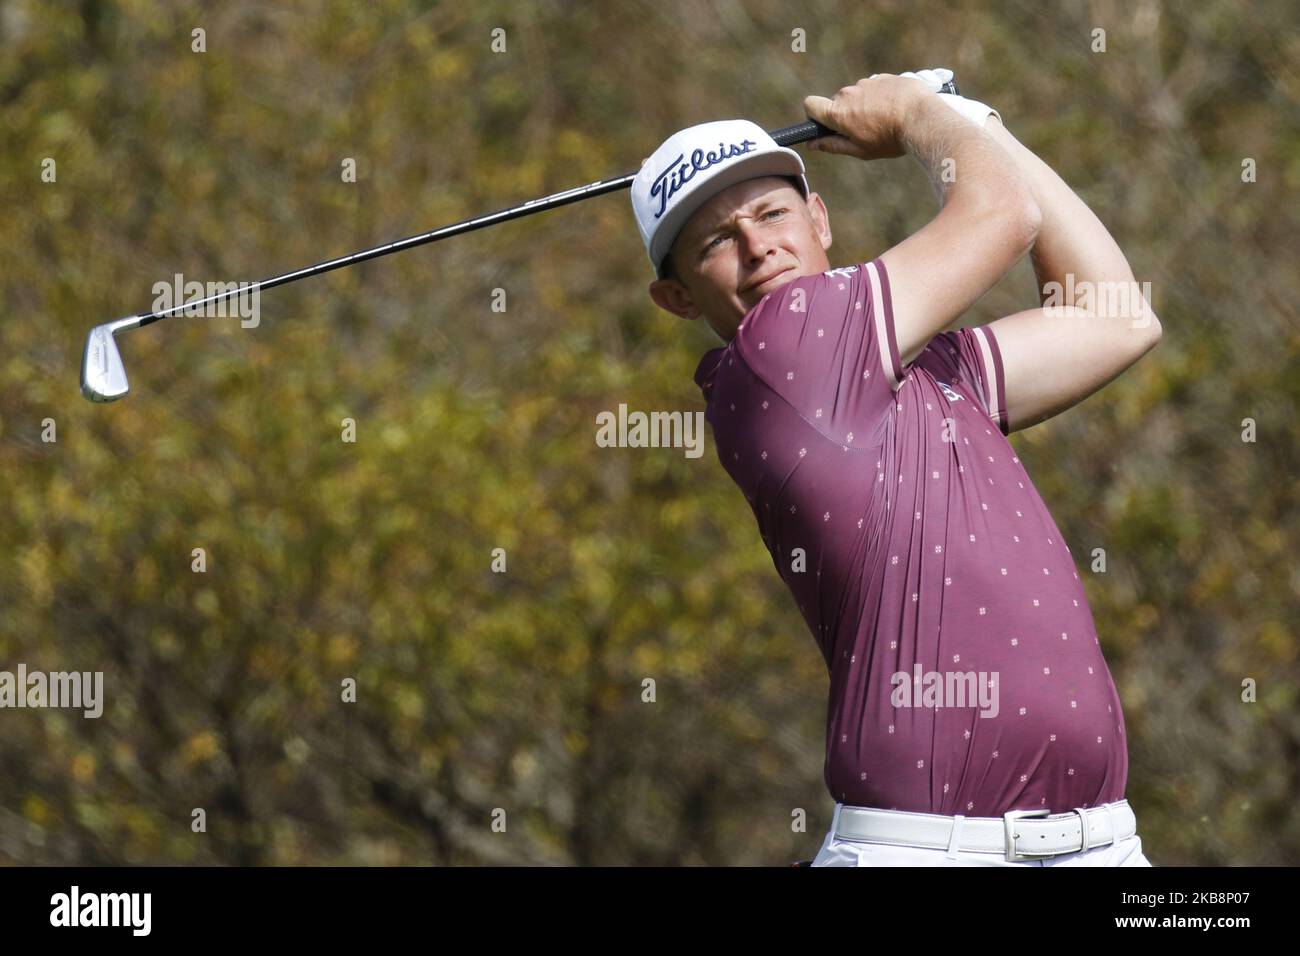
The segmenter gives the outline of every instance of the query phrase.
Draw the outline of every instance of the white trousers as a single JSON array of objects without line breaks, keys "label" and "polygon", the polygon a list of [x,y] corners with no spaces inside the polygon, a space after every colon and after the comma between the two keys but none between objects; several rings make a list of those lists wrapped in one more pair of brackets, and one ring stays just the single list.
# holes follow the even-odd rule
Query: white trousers
[{"label": "white trousers", "polygon": [[1033,860],[1009,861],[1000,853],[954,851],[938,848],[899,846],[835,838],[834,830],[842,804],[837,803],[831,828],[811,866],[827,866],[988,866],[1016,867],[1025,866],[1153,866],[1143,855],[1140,837],[1136,833],[1127,839],[1086,850]]}]

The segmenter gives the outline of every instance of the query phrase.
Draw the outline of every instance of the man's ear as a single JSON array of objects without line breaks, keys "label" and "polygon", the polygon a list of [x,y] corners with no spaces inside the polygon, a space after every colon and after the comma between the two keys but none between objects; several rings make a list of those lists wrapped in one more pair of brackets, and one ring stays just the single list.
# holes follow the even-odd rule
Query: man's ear
[{"label": "man's ear", "polygon": [[688,320],[693,320],[699,317],[701,313],[689,291],[681,282],[675,279],[668,278],[656,280],[649,285],[649,292],[652,299],[661,309]]},{"label": "man's ear", "polygon": [[818,193],[812,192],[806,201],[810,217],[818,234],[821,243],[824,250],[828,250],[831,246],[833,241],[830,227],[828,211],[823,201]]}]

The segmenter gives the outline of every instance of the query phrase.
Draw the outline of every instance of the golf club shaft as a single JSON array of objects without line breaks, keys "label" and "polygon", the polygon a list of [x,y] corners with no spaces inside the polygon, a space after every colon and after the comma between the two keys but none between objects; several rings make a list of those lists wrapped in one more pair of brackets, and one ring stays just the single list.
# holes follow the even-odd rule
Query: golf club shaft
[{"label": "golf club shaft", "polygon": [[[432,231],[409,237],[263,280],[251,287],[259,291],[271,288],[421,245],[558,207],[630,186],[635,174],[599,181],[479,217],[458,222]],[[162,310],[141,315],[138,326],[146,326],[165,317],[250,292],[248,288],[229,290]]]},{"label": "golf club shaft", "polygon": [[[421,245],[563,206],[578,201],[629,187],[636,177],[636,172],[598,181],[475,218],[463,221],[263,280],[252,287],[258,291],[275,287]],[[202,307],[251,291],[247,287],[228,290],[161,310],[138,314],[134,327],[142,327],[175,314]],[[834,133],[831,129],[810,119],[803,122],[771,131],[769,135],[779,146],[789,146]],[[940,91],[957,94],[955,81],[949,81]]]}]

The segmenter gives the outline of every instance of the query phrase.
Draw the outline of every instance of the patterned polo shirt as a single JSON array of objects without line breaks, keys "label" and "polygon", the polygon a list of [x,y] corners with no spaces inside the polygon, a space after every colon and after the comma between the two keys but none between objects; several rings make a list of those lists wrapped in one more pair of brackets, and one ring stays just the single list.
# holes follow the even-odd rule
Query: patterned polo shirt
[{"label": "patterned polo shirt", "polygon": [[696,371],[720,462],[746,496],[771,557],[824,657],[830,675],[824,780],[834,800],[850,805],[950,815],[999,816],[1009,809],[1071,810],[1124,799],[1128,748],[1121,707],[1069,548],[1009,442],[1000,350],[990,326],[969,327],[936,335],[908,368],[900,363],[885,265],[878,259],[793,280],[768,294],[746,314],[729,346],[705,353]]}]

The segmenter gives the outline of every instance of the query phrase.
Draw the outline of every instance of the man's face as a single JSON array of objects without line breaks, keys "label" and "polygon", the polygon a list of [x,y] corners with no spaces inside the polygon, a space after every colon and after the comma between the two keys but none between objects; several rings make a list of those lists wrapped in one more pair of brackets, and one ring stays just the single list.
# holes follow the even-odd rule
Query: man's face
[{"label": "man's face", "polygon": [[819,196],[812,192],[806,202],[798,189],[785,179],[773,176],[743,181],[717,194],[692,215],[676,238],[669,255],[677,276],[654,281],[650,287],[651,296],[659,307],[689,320],[702,316],[724,341],[730,341],[745,314],[769,292],[802,276],[819,274],[830,268],[826,252],[832,241],[827,211]]}]

